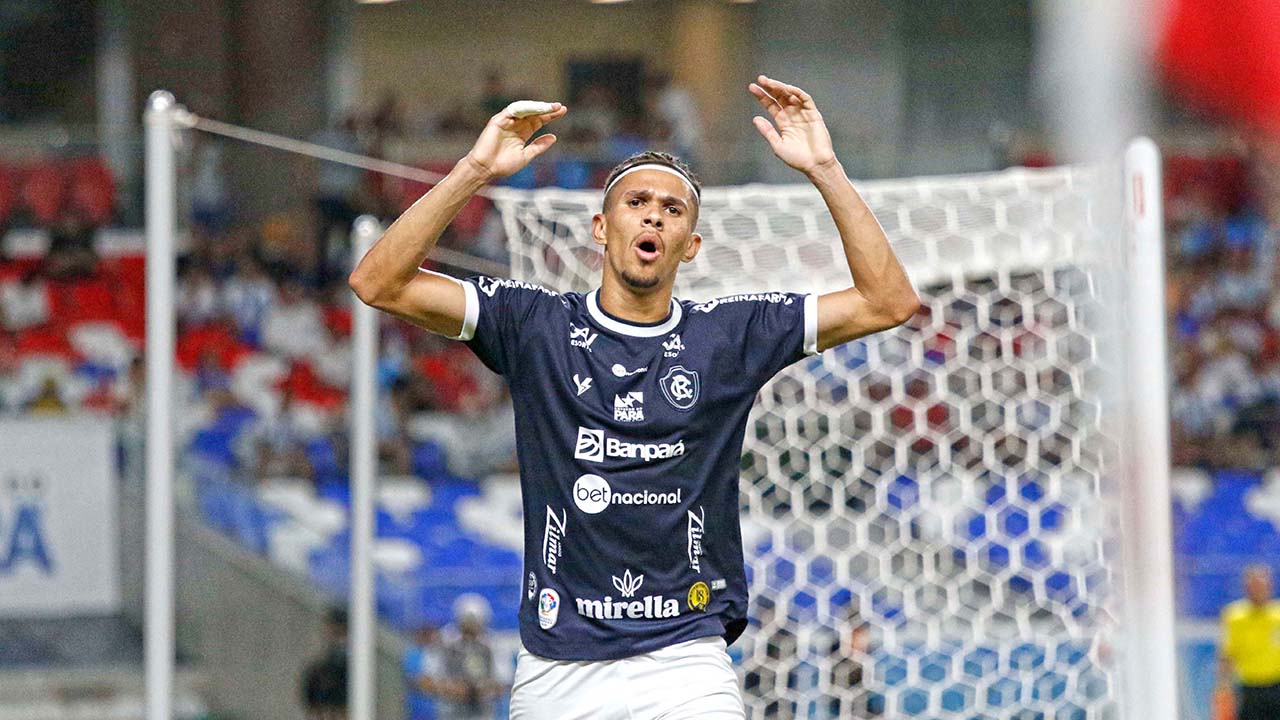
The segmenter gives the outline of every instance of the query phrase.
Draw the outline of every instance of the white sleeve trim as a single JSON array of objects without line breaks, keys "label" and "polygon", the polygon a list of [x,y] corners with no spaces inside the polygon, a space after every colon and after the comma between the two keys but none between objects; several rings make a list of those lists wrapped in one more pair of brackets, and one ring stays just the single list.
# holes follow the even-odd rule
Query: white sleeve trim
[{"label": "white sleeve trim", "polygon": [[455,336],[449,338],[466,342],[473,339],[477,326],[480,309],[477,291],[472,283],[451,278],[463,287],[465,298],[465,311],[460,333]]},{"label": "white sleeve trim", "polygon": [[804,344],[803,348],[806,355],[815,355],[819,353],[818,344],[818,309],[817,302],[818,298],[816,294],[807,294],[804,299]]}]

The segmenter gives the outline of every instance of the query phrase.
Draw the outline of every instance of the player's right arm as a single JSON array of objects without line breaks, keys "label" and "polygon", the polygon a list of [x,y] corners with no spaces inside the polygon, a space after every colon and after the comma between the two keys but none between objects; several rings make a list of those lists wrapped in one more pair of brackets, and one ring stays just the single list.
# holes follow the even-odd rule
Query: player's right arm
[{"label": "player's right arm", "polygon": [[529,143],[531,136],[545,124],[564,115],[568,109],[555,102],[550,112],[518,118],[504,110],[491,118],[470,152],[458,162],[450,173],[400,216],[363,258],[349,277],[349,285],[362,302],[440,334],[453,337],[458,335],[465,319],[466,299],[461,284],[447,276],[420,269],[444,230],[466,203],[486,184],[519,171],[557,141],[553,134],[543,135]]}]

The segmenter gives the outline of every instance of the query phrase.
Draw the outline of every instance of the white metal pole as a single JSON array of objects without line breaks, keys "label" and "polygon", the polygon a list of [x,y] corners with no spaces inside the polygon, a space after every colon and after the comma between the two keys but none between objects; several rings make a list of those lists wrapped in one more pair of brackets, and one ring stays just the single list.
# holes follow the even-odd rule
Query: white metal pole
[{"label": "white metal pole", "polygon": [[148,720],[170,720],[175,656],[174,633],[174,548],[172,394],[175,342],[174,290],[175,278],[174,238],[176,223],[174,116],[178,108],[172,94],[157,90],[150,95],[144,119],[146,130],[146,351],[147,434],[146,439],[146,547],[145,620],[146,714]]},{"label": "white metal pole", "polygon": [[1164,285],[1162,192],[1159,150],[1151,139],[1139,138],[1131,142],[1125,154],[1124,188],[1128,265],[1127,280],[1126,384],[1128,394],[1127,471],[1123,477],[1123,546],[1125,622],[1129,642],[1124,651],[1126,718],[1177,718],[1177,687],[1168,428],[1165,292]]},{"label": "white metal pole", "polygon": [[[376,654],[375,630],[374,577],[372,546],[374,541],[376,466],[375,430],[376,370],[378,339],[376,310],[360,302],[353,294],[352,380],[349,410],[352,429],[351,456],[351,561],[349,673],[349,719],[354,720],[373,720],[375,716],[375,678],[374,669]],[[352,250],[355,261],[359,262],[382,233],[378,220],[370,216],[360,216],[353,225]]]}]

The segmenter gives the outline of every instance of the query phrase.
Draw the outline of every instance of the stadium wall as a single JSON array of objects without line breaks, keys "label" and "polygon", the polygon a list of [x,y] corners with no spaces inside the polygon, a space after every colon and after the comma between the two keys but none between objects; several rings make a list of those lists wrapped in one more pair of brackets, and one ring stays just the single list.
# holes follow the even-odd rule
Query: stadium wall
[{"label": "stadium wall", "polygon": [[[117,0],[124,5],[136,77],[134,107],[140,108],[151,90],[169,89],[191,112],[293,137],[308,137],[324,126],[326,115],[325,73],[316,71],[328,64],[325,41],[327,25],[326,4],[309,0],[210,0],[198,3],[176,3],[153,0]],[[279,190],[310,182],[311,164],[246,145],[228,144],[225,166],[233,187],[236,210],[249,217],[286,209],[299,202],[296,194]]]},{"label": "stadium wall", "polygon": [[[993,133],[1002,119],[1013,118],[1033,127],[1036,123],[1030,88],[1031,23],[1027,3],[1020,0],[961,0],[951,3],[885,3],[874,0],[808,0],[801,2],[759,3],[755,10],[751,35],[754,40],[752,62],[785,81],[793,78],[818,100],[847,173],[858,178],[899,177],[988,170],[1003,166],[993,156]],[[763,182],[796,183],[795,173],[774,159],[767,145],[753,142],[750,146]]]},{"label": "stadium wall", "polygon": [[[599,5],[565,1],[513,0],[499,4],[443,0],[428,4],[402,3],[360,6],[354,16],[355,53],[363,103],[370,104],[386,90],[395,90],[408,106],[436,113],[476,101],[486,70],[502,68],[508,91],[565,93],[565,62],[591,58],[639,58],[653,67],[666,67],[697,100],[706,129],[707,162],[729,154],[737,161],[730,173],[754,166],[759,174],[748,179],[795,183],[795,173],[776,161],[746,120],[760,109],[742,89],[760,71],[804,85],[818,100],[850,175],[864,178],[988,170],[1000,165],[993,155],[1001,120],[1016,116],[1034,128],[1036,117],[1029,76],[1032,46],[1029,4],[1023,0],[967,0],[945,7],[894,6],[873,0],[802,0],[732,5],[687,0]],[[717,183],[737,183],[749,178],[714,175]],[[472,89],[461,97],[459,87]]]},{"label": "stadium wall", "polygon": [[[718,183],[746,181],[741,161],[755,132],[747,120],[759,109],[744,88],[760,70],[751,60],[752,7],[690,0],[595,5],[573,0],[508,0],[504,3],[439,0],[431,3],[401,3],[359,6],[353,21],[356,39],[352,47],[361,87],[362,107],[371,107],[384,92],[394,91],[414,113],[440,114],[456,106],[474,106],[479,99],[484,77],[490,69],[502,70],[507,92],[564,100],[568,91],[568,61],[641,59],[648,69],[670,70],[676,84],[695,96],[705,132],[699,167],[715,163],[716,167],[702,174]],[[407,119],[411,125],[429,119],[414,116]]]},{"label": "stadium wall", "polygon": [[569,60],[638,57],[657,64],[671,56],[672,32],[659,31],[663,24],[650,3],[599,5],[538,0],[509,0],[503,3],[462,0],[439,0],[431,3],[396,3],[360,7],[355,19],[356,49],[365,103],[371,104],[385,91],[394,90],[409,107],[441,112],[456,102],[470,103],[479,99],[484,77],[490,69],[502,70],[507,90],[563,95],[568,89],[564,63]]}]

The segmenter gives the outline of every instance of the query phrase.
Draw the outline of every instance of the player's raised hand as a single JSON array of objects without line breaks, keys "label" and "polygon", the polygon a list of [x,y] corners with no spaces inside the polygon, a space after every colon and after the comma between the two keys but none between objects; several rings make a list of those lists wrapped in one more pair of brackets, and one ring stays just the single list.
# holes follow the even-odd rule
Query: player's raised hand
[{"label": "player's raised hand", "polygon": [[827,127],[811,96],[800,88],[761,75],[748,88],[769,114],[773,121],[760,116],[753,117],[753,123],[778,157],[791,167],[806,174],[835,163],[836,159]]},{"label": "player's raised hand", "polygon": [[[546,124],[566,114],[568,108],[558,102],[542,104],[518,101],[491,117],[467,157],[472,163],[490,179],[497,179],[509,176],[523,169],[529,162],[552,146],[558,138],[553,134],[545,134],[530,142],[530,137]],[[549,106],[549,110],[544,111],[537,105]]]}]

